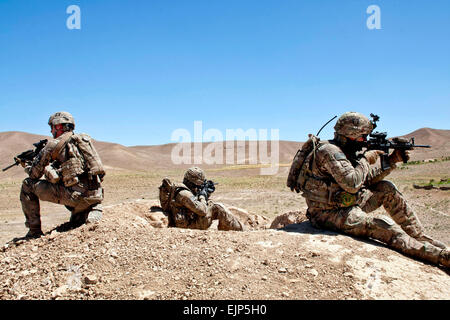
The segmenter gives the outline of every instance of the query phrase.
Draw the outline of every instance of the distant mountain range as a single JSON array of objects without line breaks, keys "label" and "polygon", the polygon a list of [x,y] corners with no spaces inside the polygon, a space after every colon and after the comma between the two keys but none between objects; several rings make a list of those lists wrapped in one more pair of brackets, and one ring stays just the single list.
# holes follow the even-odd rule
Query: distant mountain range
[{"label": "distant mountain range", "polygon": [[[172,151],[176,144],[174,143],[151,146],[137,146],[127,147],[119,144],[99,141],[94,141],[95,145],[105,165],[109,168],[137,170],[167,169],[176,168],[185,168],[191,166],[190,164],[177,165],[172,163],[171,156]],[[422,128],[403,136],[407,138],[415,137],[415,144],[427,144],[432,145],[432,149],[418,149],[412,153],[412,160],[421,160],[429,158],[439,158],[445,156],[450,156],[450,130],[446,130],[427,128]],[[50,136],[37,135],[24,132],[0,132],[0,166],[3,168],[13,163],[13,157],[23,151],[33,148],[32,144],[42,139],[50,139]],[[279,141],[279,158],[278,162],[287,164],[291,162],[296,152],[304,142],[286,141]],[[252,163],[251,160],[255,160],[253,156],[249,156],[249,142],[245,141],[245,154],[246,164]],[[0,172],[0,176],[14,176],[24,170],[11,169],[6,172]],[[223,159],[225,159],[227,150],[226,142],[221,147],[223,154]],[[225,165],[210,165],[202,164],[201,167],[221,167]],[[237,149],[237,144],[235,141],[235,150],[243,151],[243,144]],[[270,157],[271,144],[269,140],[268,147],[268,156]],[[210,143],[203,143],[202,150],[206,149]],[[194,144],[191,142],[191,152],[194,153]]]}]

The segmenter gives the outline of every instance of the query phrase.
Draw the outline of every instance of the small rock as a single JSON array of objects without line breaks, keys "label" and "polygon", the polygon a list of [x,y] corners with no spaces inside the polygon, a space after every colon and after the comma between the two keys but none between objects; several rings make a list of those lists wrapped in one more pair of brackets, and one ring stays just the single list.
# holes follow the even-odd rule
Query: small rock
[{"label": "small rock", "polygon": [[278,269],[278,272],[281,273],[286,273],[287,271],[287,269],[283,267],[282,267]]},{"label": "small rock", "polygon": [[2,262],[3,263],[10,264],[12,261],[13,260],[9,257],[7,257],[3,259]]},{"label": "small rock", "polygon": [[93,275],[86,275],[84,278],[84,283],[88,285],[96,284],[98,281],[98,280],[97,276]]},{"label": "small rock", "polygon": [[314,269],[310,269],[308,273],[315,277],[318,276],[318,271]]},{"label": "small rock", "polygon": [[142,290],[139,294],[140,299],[144,300],[148,300],[152,297],[151,296],[155,294],[155,292],[150,290]]},{"label": "small rock", "polygon": [[49,236],[48,238],[49,242],[50,240],[54,240],[59,234],[56,230],[53,230]]},{"label": "small rock", "polygon": [[348,272],[346,272],[342,275],[346,277],[353,278],[354,277],[352,273]]},{"label": "small rock", "polygon": [[261,279],[264,280],[268,280],[268,277],[265,275],[263,275]]},{"label": "small rock", "polygon": [[52,293],[52,297],[55,298],[60,297],[67,292],[68,288],[68,286],[66,285],[64,285],[59,287],[54,291]]}]

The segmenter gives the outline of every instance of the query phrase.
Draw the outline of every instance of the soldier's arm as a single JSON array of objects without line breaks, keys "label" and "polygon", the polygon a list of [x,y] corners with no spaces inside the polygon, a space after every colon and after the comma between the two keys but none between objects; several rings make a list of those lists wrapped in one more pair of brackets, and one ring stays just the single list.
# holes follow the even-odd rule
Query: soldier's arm
[{"label": "soldier's arm", "polygon": [[397,167],[395,163],[390,163],[390,168],[386,170],[382,170],[380,166],[375,166],[371,167],[371,169],[366,179],[366,184],[369,185],[376,183],[382,180],[388,175]]},{"label": "soldier's arm", "polygon": [[354,167],[341,150],[337,149],[328,148],[328,150],[321,151],[320,159],[322,159],[322,167],[331,175],[341,188],[350,193],[355,193],[363,186],[366,181],[367,176],[370,171],[370,163],[364,158],[357,161],[357,165]]},{"label": "soldier's arm", "polygon": [[176,202],[180,204],[184,207],[188,209],[190,211],[201,216],[205,216],[207,213],[207,203],[204,196],[200,196],[198,200],[197,197],[196,197],[190,192],[186,190],[182,190],[177,194],[176,198]]},{"label": "soldier's arm", "polygon": [[40,152],[34,159],[31,165],[25,168],[25,172],[29,175],[31,179],[39,179],[44,174],[44,170],[46,166],[50,163],[51,159],[51,155],[53,150],[56,145],[54,141],[50,141]]}]

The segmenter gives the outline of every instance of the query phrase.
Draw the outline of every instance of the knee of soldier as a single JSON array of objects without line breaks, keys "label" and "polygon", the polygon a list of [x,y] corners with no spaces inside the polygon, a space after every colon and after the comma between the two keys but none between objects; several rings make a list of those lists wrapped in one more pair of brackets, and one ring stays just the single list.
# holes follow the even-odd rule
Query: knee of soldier
[{"label": "knee of soldier", "polygon": [[372,219],[372,223],[375,227],[388,230],[388,229],[393,230],[397,229],[398,226],[396,224],[392,219],[385,215],[380,214],[375,216]]},{"label": "knee of soldier", "polygon": [[226,211],[226,207],[221,203],[215,203],[217,202],[212,203],[211,201],[211,209],[215,211],[216,212],[222,211]]},{"label": "knee of soldier", "polygon": [[386,180],[381,180],[383,181],[378,182],[376,188],[377,190],[382,192],[385,194],[394,194],[398,192],[400,192],[399,191],[395,185],[395,184],[390,181]]},{"label": "knee of soldier", "polygon": [[346,229],[352,229],[364,227],[366,226],[368,218],[367,214],[357,207],[354,207],[349,211],[344,223],[343,227]]},{"label": "knee of soldier", "polygon": [[26,192],[27,193],[31,191],[33,187],[33,180],[31,178],[27,178],[23,180],[22,187],[22,192]]}]

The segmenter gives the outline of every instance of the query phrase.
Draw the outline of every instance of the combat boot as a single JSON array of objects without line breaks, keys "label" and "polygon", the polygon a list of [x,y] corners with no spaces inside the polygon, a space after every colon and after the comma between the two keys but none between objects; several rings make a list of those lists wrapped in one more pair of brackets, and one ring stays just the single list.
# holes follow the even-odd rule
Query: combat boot
[{"label": "combat boot", "polygon": [[41,229],[30,228],[28,232],[25,236],[26,239],[35,239],[39,238],[44,234]]},{"label": "combat boot", "polygon": [[87,218],[87,212],[80,212],[76,213],[72,213],[69,222],[72,227],[79,227],[85,223]]},{"label": "combat boot", "polygon": [[439,256],[439,263],[445,267],[450,268],[450,251],[447,249],[443,249],[445,250],[442,250]]},{"label": "combat boot", "polygon": [[437,247],[442,249],[446,249],[447,248],[445,244],[440,241],[432,239],[430,236],[423,234],[415,239],[419,240],[418,241],[424,242],[424,241],[428,242]]}]

